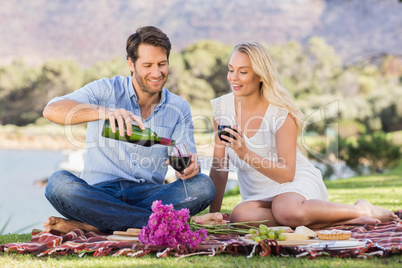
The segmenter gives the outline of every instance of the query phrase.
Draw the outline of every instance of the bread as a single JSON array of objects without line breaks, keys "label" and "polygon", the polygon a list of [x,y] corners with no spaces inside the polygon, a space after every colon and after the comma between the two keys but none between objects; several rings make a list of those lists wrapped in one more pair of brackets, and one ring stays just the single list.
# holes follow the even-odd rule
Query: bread
[{"label": "bread", "polygon": [[318,238],[322,240],[346,240],[350,238],[351,236],[351,231],[347,231],[332,229],[334,230],[327,230],[317,231]]}]

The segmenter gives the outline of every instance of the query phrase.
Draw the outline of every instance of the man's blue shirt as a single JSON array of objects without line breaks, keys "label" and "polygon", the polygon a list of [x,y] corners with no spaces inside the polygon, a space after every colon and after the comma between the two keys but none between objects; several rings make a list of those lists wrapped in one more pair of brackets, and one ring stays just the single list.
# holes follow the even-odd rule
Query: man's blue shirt
[{"label": "man's blue shirt", "polygon": [[[125,179],[140,182],[147,182],[163,184],[167,169],[166,161],[168,157],[166,146],[156,145],[149,147],[145,147],[122,141],[106,138],[101,135],[104,121],[101,120],[87,123],[86,144],[86,151],[83,170],[80,177],[92,185],[110,180]],[[187,101],[163,88],[160,102],[147,119],[142,119],[145,126],[154,130],[159,136],[176,140],[177,143],[185,142],[190,152],[196,152],[193,133],[194,129],[190,107]],[[103,106],[116,109],[123,108],[134,113],[141,119],[141,112],[133,86],[131,77],[116,76],[110,79],[105,78],[90,83],[70,94],[52,99],[49,103],[65,99],[69,99],[84,103]]]}]

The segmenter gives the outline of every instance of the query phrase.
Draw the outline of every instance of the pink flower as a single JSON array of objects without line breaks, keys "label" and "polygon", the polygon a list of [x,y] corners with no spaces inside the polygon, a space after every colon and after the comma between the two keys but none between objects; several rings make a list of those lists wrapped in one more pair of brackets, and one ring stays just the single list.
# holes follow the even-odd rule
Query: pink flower
[{"label": "pink flower", "polygon": [[148,225],[149,229],[154,230],[158,228],[159,222],[159,217],[155,214],[151,214],[150,219],[149,217]]},{"label": "pink flower", "polygon": [[179,211],[178,210],[176,215],[178,220],[180,220],[184,222],[187,222],[187,220],[189,217],[190,211],[186,208],[184,208]]},{"label": "pink flower", "polygon": [[198,234],[197,232],[192,232],[189,237],[188,240],[188,244],[193,248],[197,246],[200,242],[202,242],[201,238]]},{"label": "pink flower", "polygon": [[150,215],[147,226],[143,226],[139,238],[140,242],[144,244],[156,245],[160,245],[168,247],[172,247],[181,244],[188,245],[193,248],[203,241],[204,241],[207,235],[207,231],[203,229],[192,232],[187,222],[190,214],[189,210],[185,208],[178,211],[175,211],[172,204],[168,205],[163,205],[161,201],[157,200],[153,202],[151,208],[153,213]]}]

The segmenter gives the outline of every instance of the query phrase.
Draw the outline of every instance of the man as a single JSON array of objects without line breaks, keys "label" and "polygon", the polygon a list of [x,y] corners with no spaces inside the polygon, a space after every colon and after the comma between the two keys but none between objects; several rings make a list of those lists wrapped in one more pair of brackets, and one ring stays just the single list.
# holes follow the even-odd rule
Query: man
[{"label": "man", "polygon": [[[169,39],[161,30],[150,25],[139,29],[128,38],[126,46],[128,64],[131,72],[131,77],[117,76],[113,78],[97,80],[70,94],[52,99],[45,108],[43,114],[47,119],[58,124],[68,125],[87,123],[86,148],[84,167],[80,178],[66,171],[59,171],[50,176],[45,195],[57,211],[67,219],[51,217],[44,223],[44,227],[66,233],[77,228],[89,231],[99,231],[106,233],[129,228],[140,228],[147,224],[153,201],[160,200],[165,204],[173,204],[176,210],[186,207],[190,210],[190,215],[194,215],[208,207],[214,197],[215,189],[211,180],[207,175],[201,173],[195,146],[191,113],[189,104],[183,99],[169,92],[164,86],[168,76],[168,63],[171,46]],[[105,119],[109,119],[113,130],[126,128],[130,136],[133,121],[143,129],[145,125],[161,136],[185,143],[192,154],[191,165],[184,170],[184,175],[175,174],[185,180],[189,194],[198,198],[192,202],[180,203],[186,197],[183,184],[180,180],[169,184],[163,184],[167,169],[167,147],[160,145],[145,147],[102,137],[102,127]]]}]

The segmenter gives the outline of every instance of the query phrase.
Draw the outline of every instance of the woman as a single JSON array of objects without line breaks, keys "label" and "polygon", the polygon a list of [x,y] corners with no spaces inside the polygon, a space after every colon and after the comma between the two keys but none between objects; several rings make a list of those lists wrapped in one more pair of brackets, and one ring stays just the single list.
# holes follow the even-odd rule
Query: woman
[{"label": "woman", "polygon": [[225,141],[221,141],[216,134],[214,152],[214,164],[210,172],[210,176],[216,186],[216,193],[215,198],[210,207],[210,212],[219,212],[221,207],[225,187],[229,173],[217,170],[223,166],[225,154],[225,146],[227,146],[230,160],[238,169],[238,178],[242,201],[231,211],[230,222],[239,222],[269,220],[268,226],[283,225],[294,227],[302,225],[314,228],[320,228],[332,225],[349,223],[354,224],[361,223],[374,224],[398,219],[391,211],[374,206],[365,200],[359,200],[353,205],[334,203],[326,201],[328,195],[320,171],[313,166],[299,149],[297,138],[301,131],[303,122],[301,111],[296,107],[289,93],[281,86],[275,69],[267,51],[261,44],[254,42],[246,42],[236,45],[230,59],[227,77],[233,92],[211,101],[214,114],[214,124],[216,132],[220,116],[236,115],[238,119],[238,126],[225,129],[234,137],[224,136]]}]

